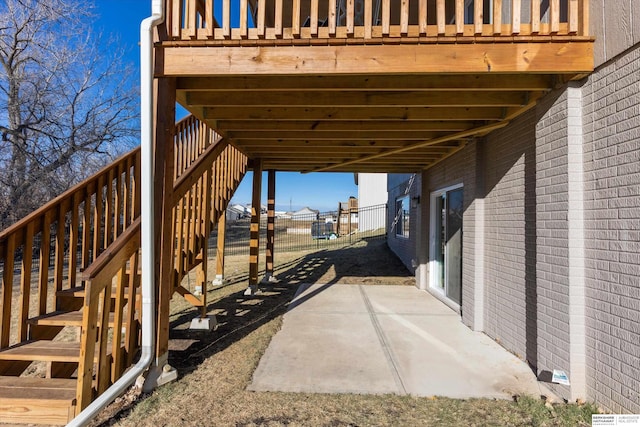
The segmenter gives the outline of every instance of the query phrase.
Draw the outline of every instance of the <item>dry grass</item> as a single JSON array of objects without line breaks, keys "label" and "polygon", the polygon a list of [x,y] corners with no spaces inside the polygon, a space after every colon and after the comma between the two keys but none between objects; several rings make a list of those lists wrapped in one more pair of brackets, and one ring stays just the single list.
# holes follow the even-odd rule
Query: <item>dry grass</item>
[{"label": "dry grass", "polygon": [[103,413],[96,424],[126,426],[383,426],[531,426],[588,425],[593,408],[589,406],[558,405],[548,410],[541,401],[525,398],[516,401],[464,400],[387,395],[313,394],[269,392],[259,393],[246,390],[258,361],[281,324],[282,316],[299,283],[358,283],[412,285],[414,279],[381,242],[362,242],[351,248],[302,254],[278,254],[280,284],[253,298],[242,298],[242,292],[246,287],[247,258],[227,260],[229,286],[209,292],[210,312],[216,313],[220,326],[216,332],[209,333],[188,331],[188,324],[197,312],[176,297],[172,303],[172,345],[176,350],[171,352],[170,361],[180,371],[180,379],[136,400],[137,395],[133,391]]}]

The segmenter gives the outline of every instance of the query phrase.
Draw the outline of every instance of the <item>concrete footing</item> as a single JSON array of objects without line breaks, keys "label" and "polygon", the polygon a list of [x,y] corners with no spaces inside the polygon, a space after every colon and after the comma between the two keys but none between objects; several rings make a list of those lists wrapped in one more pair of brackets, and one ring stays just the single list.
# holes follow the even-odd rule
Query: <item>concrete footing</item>
[{"label": "concrete footing", "polygon": [[141,388],[146,393],[153,391],[156,388],[173,381],[177,380],[178,376],[177,370],[168,364],[164,364],[161,368],[156,365],[152,366],[147,372],[139,377],[136,382],[136,387]]},{"label": "concrete footing", "polygon": [[211,283],[214,286],[222,286],[224,283],[224,279],[223,275],[216,275],[214,279]]},{"label": "concrete footing", "polygon": [[271,274],[272,273],[267,273],[262,280],[261,283],[267,285],[271,285],[275,284],[280,283],[280,281],[276,276]]},{"label": "concrete footing", "polygon": [[204,330],[209,331],[214,330],[217,326],[217,320],[215,315],[210,315],[200,319],[200,317],[192,319],[190,326],[190,330]]},{"label": "concrete footing", "polygon": [[248,287],[244,292],[244,296],[252,296],[257,294],[258,292],[259,294],[259,289],[257,285],[251,285],[253,286],[248,286]]}]

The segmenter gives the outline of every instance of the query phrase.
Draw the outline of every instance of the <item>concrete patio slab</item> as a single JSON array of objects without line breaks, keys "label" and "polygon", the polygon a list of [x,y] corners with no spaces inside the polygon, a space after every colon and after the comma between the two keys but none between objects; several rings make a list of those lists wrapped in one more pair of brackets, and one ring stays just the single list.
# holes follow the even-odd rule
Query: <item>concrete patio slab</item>
[{"label": "concrete patio slab", "polygon": [[507,399],[516,394],[539,396],[542,392],[535,376],[524,362],[508,352],[484,334],[472,331],[462,324],[458,315],[428,293],[412,287],[351,285],[302,285],[284,318],[282,329],[274,337],[258,366],[249,389],[256,391],[271,391],[380,394],[389,393],[460,398],[482,397]]}]

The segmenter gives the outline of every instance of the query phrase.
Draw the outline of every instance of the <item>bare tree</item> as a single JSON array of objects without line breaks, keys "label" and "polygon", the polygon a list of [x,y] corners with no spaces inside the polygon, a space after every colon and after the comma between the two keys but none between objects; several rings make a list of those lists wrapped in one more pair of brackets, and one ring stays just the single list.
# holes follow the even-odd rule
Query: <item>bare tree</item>
[{"label": "bare tree", "polygon": [[4,5],[0,3],[0,229],[7,226],[85,177],[113,157],[132,147],[136,143],[138,106],[138,95],[131,68],[123,65],[122,52],[117,50],[114,43],[92,33],[90,25],[92,8],[90,2],[78,2],[70,0],[4,0]]}]

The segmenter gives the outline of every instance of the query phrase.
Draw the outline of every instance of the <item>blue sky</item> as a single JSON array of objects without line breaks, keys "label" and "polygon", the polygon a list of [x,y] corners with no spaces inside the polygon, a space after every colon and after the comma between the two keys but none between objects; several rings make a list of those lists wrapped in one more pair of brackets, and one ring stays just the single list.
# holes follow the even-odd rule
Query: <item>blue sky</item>
[{"label": "blue sky", "polygon": [[[353,174],[347,173],[320,173],[310,174],[288,173],[277,173],[276,184],[276,209],[289,211],[290,207],[295,210],[305,206],[323,211],[335,210],[339,201],[347,201],[350,196],[357,196],[357,188],[354,183]],[[139,68],[139,50],[138,46],[140,22],[146,17],[150,15],[151,0],[96,0],[96,12],[99,16],[95,24],[96,31],[101,32],[106,36],[112,35],[118,37],[122,46],[127,50],[127,60]],[[233,197],[234,202],[245,204],[251,202],[251,173],[248,173]],[[266,202],[266,174],[263,179],[262,200]]]}]

